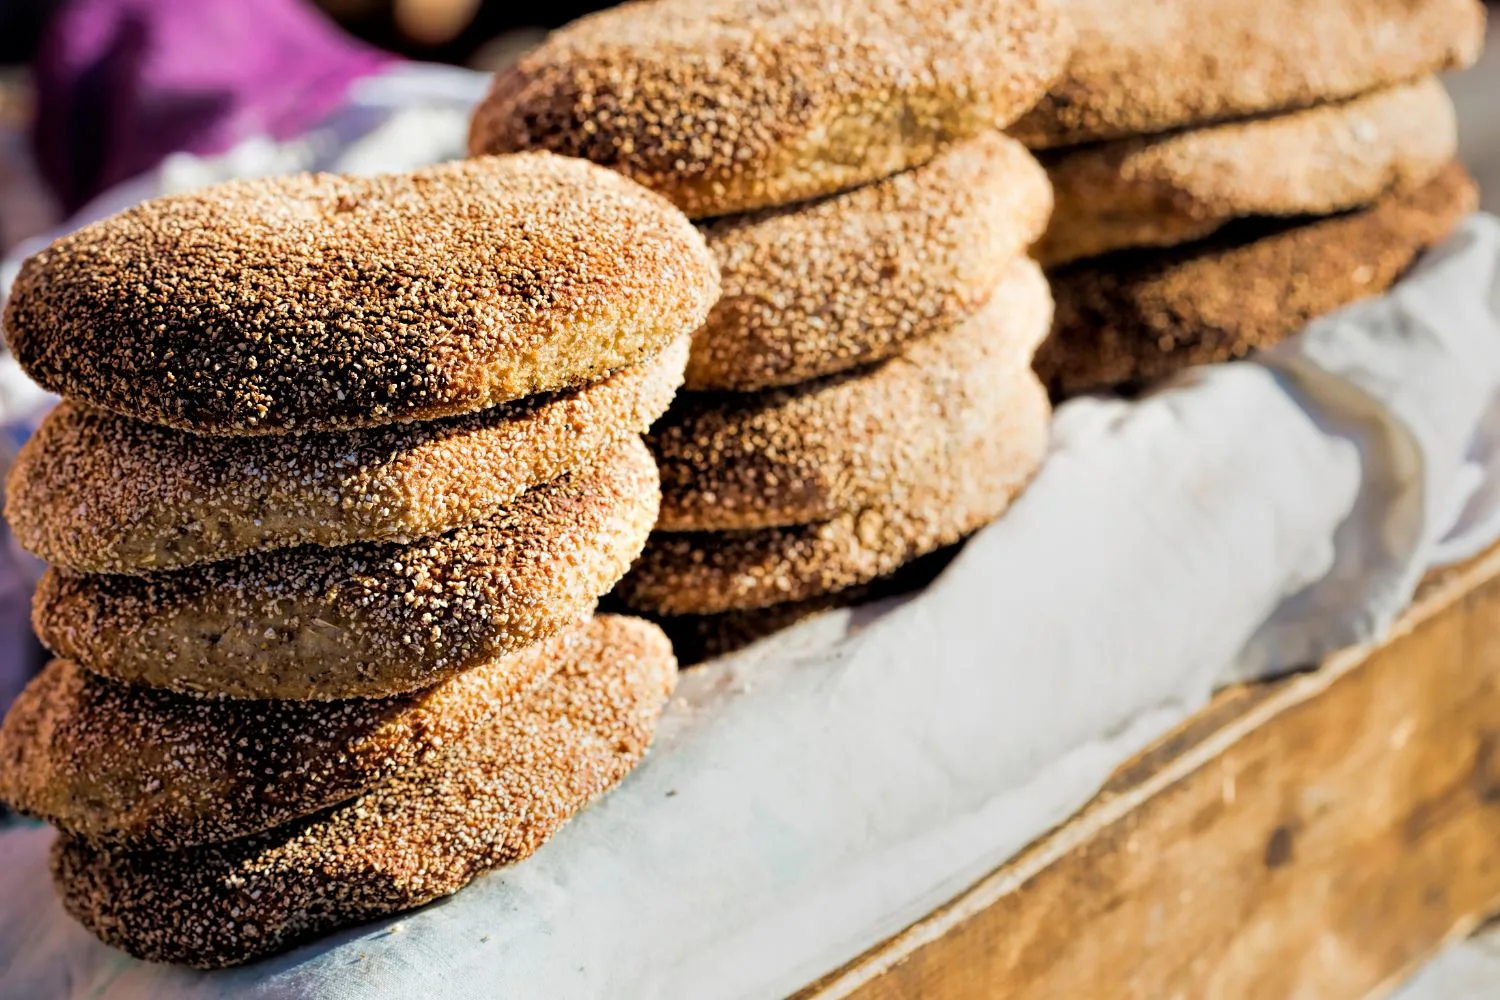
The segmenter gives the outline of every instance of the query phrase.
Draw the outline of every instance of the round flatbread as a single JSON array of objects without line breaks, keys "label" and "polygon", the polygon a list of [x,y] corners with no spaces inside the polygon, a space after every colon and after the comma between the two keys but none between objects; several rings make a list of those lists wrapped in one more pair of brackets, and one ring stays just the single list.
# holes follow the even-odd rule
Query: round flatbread
[{"label": "round flatbread", "polygon": [[1369,207],[1340,216],[1289,225],[1258,220],[1234,224],[1205,242],[1165,251],[1127,251],[1059,270],[1051,276],[1056,312],[1053,332],[1038,351],[1034,369],[1056,396],[1141,386],[1193,366],[1233,360],[1278,343],[1316,318],[1389,289],[1423,250],[1445,239],[1478,204],[1477,188],[1463,169],[1455,163],[1420,188],[1390,194]]},{"label": "round flatbread", "polygon": [[684,667],[693,666],[710,659],[733,654],[777,633],[830,611],[852,607],[912,593],[930,584],[952,560],[962,546],[956,545],[940,549],[906,564],[890,575],[834,593],[755,609],[731,611],[707,615],[660,616],[654,619],[671,639],[679,664]]},{"label": "round flatbread", "polygon": [[23,814],[39,817],[69,834],[102,846],[173,849],[243,837],[298,818],[363,793],[386,779],[447,752],[517,697],[521,697],[608,629],[595,621],[568,626],[550,637],[414,693],[393,698],[313,702],[210,699],[124,684],[91,673],[68,660],[53,660],[23,691],[0,726],[0,799]]},{"label": "round flatbread", "polygon": [[1018,259],[984,308],[955,328],[908,345],[899,355],[868,369],[762,393],[682,396],[649,439],[661,469],[663,496],[658,531],[730,530],[808,524],[874,506],[896,506],[934,484],[961,478],[1018,401],[1031,391],[1030,356],[1049,330],[1052,312],[1047,281],[1033,261]]},{"label": "round flatbread", "polygon": [[1234,219],[1251,216],[1323,215],[1368,204],[1386,193],[1424,184],[1450,162],[1457,152],[1457,124],[1453,104],[1440,83],[1430,78],[1346,101],[1269,118],[1203,128],[1161,137],[1130,139],[1070,151],[1049,159],[1048,172],[1056,191],[1057,207],[1036,255],[1045,265],[1055,266],[1124,248],[1175,245],[1208,235]]},{"label": "round flatbread", "polygon": [[345,429],[470,412],[529,395],[575,387],[646,359],[701,324],[718,293],[717,269],[699,233],[666,202],[610,171],[548,154],[485,158],[372,178],[319,174],[245,180],[149,201],[64,237],[22,264],[4,317],[7,341],[24,369],[46,389],[128,416],[201,433],[242,434]]},{"label": "round flatbread", "polygon": [[1022,146],[995,133],[952,146],[923,166],[862,188],[805,205],[718,220],[702,228],[721,268],[724,294],[693,338],[686,383],[690,389],[747,391],[797,383],[889,357],[911,341],[954,327],[983,304],[1017,259],[1043,233],[1052,204],[1045,172]]},{"label": "round flatbread", "polygon": [[69,575],[52,568],[42,577],[33,602],[33,623],[42,642],[57,655],[118,680],[171,690],[245,698],[316,700],[390,696],[416,690],[546,637],[589,610],[626,570],[640,551],[659,510],[659,480],[649,451],[637,438],[606,454],[598,463],[530,491],[492,517],[431,540],[406,545],[365,543],[334,549],[308,547],[280,550],[149,576]]},{"label": "round flatbread", "polygon": [[579,389],[528,399],[444,420],[285,438],[194,435],[69,401],[57,406],[23,447],[6,483],[6,517],[19,543],[52,564],[75,573],[149,573],[298,545],[340,546],[369,541],[412,542],[484,520],[532,488],[599,459],[599,455],[647,429],[666,409],[681,381],[688,345],[684,337],[657,357]]},{"label": "round flatbread", "polygon": [[675,683],[676,666],[668,642],[656,627],[636,619],[606,618],[581,647],[527,698],[509,705],[456,750],[329,811],[249,838],[171,852],[110,850],[62,836],[53,847],[53,877],[67,911],[103,941],[145,960],[217,968],[244,963],[334,929],[415,907],[456,891],[483,872],[526,858],[587,803],[619,782],[642,757]]},{"label": "round flatbread", "polygon": [[614,595],[628,607],[656,615],[707,614],[764,607],[840,591],[890,573],[914,559],[956,541],[1000,516],[1033,476],[1043,460],[1047,446],[1050,412],[1046,394],[1034,378],[1029,378],[984,442],[974,450],[960,475],[930,483],[888,507],[873,507],[816,524],[731,532],[656,533]]},{"label": "round flatbread", "polygon": [[883,178],[929,160],[947,143],[1006,126],[1035,102],[1062,69],[1073,34],[1050,0],[650,0],[626,4],[574,21],[500,75],[471,122],[470,149],[474,154],[543,148],[610,166],[664,195],[694,218],[722,215],[818,197]]},{"label": "round flatbread", "polygon": [[1063,0],[1063,8],[1076,27],[1077,44],[1066,71],[1034,109],[1013,125],[1009,132],[1032,148],[1051,148],[1166,131],[1331,102],[1473,63],[1483,45],[1485,14],[1476,0],[1154,0]]}]

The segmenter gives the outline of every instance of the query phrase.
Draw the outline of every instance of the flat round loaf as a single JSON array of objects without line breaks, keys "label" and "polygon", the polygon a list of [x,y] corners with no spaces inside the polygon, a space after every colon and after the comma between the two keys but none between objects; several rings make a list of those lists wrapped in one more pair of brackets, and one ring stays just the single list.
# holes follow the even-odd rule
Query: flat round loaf
[{"label": "flat round loaf", "polygon": [[64,836],[54,844],[51,869],[67,911],[106,943],[147,960],[218,969],[274,953],[331,930],[411,908],[456,891],[485,871],[525,859],[580,809],[621,780],[642,757],[675,683],[676,668],[668,641],[655,626],[637,619],[609,618],[528,697],[511,703],[452,753],[396,777],[344,805],[249,838],[171,852],[110,850]]},{"label": "flat round loaf", "polygon": [[629,608],[655,615],[712,614],[765,607],[841,591],[890,573],[914,559],[956,541],[1000,516],[1028,483],[1045,457],[1050,415],[1046,392],[1030,377],[985,441],[972,452],[968,466],[956,477],[934,481],[889,507],[875,506],[816,524],[731,532],[654,533],[641,557],[614,593]]},{"label": "flat round loaf", "polygon": [[1048,283],[1035,263],[1023,258],[1014,261],[1003,283],[980,311],[951,330],[910,344],[898,355],[873,367],[765,393],[691,395],[680,398],[649,439],[661,470],[663,498],[657,531],[729,530],[807,524],[874,506],[890,506],[927,489],[933,483],[963,477],[974,456],[1031,388],[1030,357],[1050,328],[1052,313]]},{"label": "flat round loaf", "polygon": [[649,0],[626,4],[574,21],[500,75],[471,122],[470,149],[474,154],[543,148],[610,166],[666,196],[694,218],[717,216],[823,196],[894,174],[929,160],[947,143],[1006,126],[1033,104],[1063,68],[1073,33],[1050,0]]},{"label": "flat round loaf", "polygon": [[596,460],[601,453],[644,431],[665,411],[681,381],[688,340],[681,338],[660,355],[593,384],[554,395],[539,396],[444,420],[286,438],[205,436],[162,427],[69,401],[60,403],[21,450],[6,483],[6,517],[21,545],[54,565],[76,573],[148,573],[297,545],[340,546],[369,541],[411,542],[486,519],[525,491]]},{"label": "flat round loaf", "polygon": [[342,429],[466,413],[533,394],[578,386],[649,357],[701,324],[718,293],[716,267],[699,234],[665,201],[607,170],[554,156],[528,155],[479,159],[370,178],[320,174],[245,180],[149,201],[62,238],[24,263],[12,289],[4,323],[9,345],[27,372],[46,389],[139,419],[203,433],[240,434]]},{"label": "flat round loaf", "polygon": [[1051,148],[1171,130],[1345,99],[1372,90],[1467,65],[1476,58],[1484,42],[1484,10],[1478,0],[1256,0],[1064,0],[1063,7],[1076,26],[1077,44],[1066,71],[1036,107],[1012,126],[1009,132],[1032,148]]},{"label": "flat round loaf", "polygon": [[1342,102],[1278,116],[1203,128],[1161,137],[1127,139],[1066,152],[1050,160],[1047,170],[1056,191],[1057,208],[1035,255],[1050,267],[1124,248],[1175,245],[1208,235],[1233,219],[1251,216],[1323,215],[1368,204],[1387,192],[1422,185],[1450,162],[1457,152],[1457,122],[1451,99],[1438,81],[1428,78]]},{"label": "flat round loaf", "polygon": [[69,660],[54,660],[23,691],[0,726],[0,799],[21,813],[39,817],[71,835],[105,846],[174,849],[246,836],[304,816],[369,790],[385,779],[448,751],[517,697],[521,697],[609,628],[594,621],[567,626],[552,636],[412,694],[392,698],[313,702],[210,699],[124,684],[90,673]]},{"label": "flat round loaf", "polygon": [[955,545],[943,548],[905,564],[894,573],[835,593],[748,610],[735,610],[709,615],[658,616],[654,619],[671,639],[679,664],[686,668],[710,659],[735,653],[765,638],[829,611],[866,604],[911,593],[930,584],[952,560],[962,546]]},{"label": "flat round loaf", "polygon": [[1052,205],[1046,174],[1025,149],[997,132],[952,146],[925,165],[868,186],[804,205],[718,220],[702,228],[721,269],[724,294],[693,338],[686,383],[690,389],[753,390],[797,383],[888,357],[914,340],[955,326],[982,305],[1013,263],[1042,234]]},{"label": "flat round loaf", "polygon": [[651,454],[637,438],[604,455],[600,462],[523,494],[515,503],[487,519],[435,539],[405,545],[367,543],[334,549],[308,547],[280,550],[149,576],[69,575],[52,568],[42,577],[33,602],[33,623],[42,642],[57,655],[117,680],[180,691],[232,697],[315,700],[390,696],[419,689],[547,636],[584,613],[622,576],[644,544],[659,508],[659,481]]},{"label": "flat round loaf", "polygon": [[1390,194],[1366,208],[1339,216],[1293,224],[1254,220],[1233,224],[1206,241],[1169,250],[1127,251],[1063,269],[1051,275],[1057,314],[1052,333],[1037,353],[1034,369],[1055,395],[1138,387],[1192,366],[1240,359],[1256,349],[1272,346],[1318,317],[1388,290],[1423,250],[1443,240],[1478,204],[1477,188],[1464,169],[1454,163],[1422,187]]}]

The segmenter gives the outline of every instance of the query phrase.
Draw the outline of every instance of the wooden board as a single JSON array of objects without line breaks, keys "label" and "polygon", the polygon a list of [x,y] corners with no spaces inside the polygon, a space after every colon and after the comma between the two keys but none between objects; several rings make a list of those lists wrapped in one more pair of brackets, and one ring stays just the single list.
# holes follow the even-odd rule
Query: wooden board
[{"label": "wooden board", "polygon": [[1227,690],[1206,709],[1124,768],[1080,814],[952,902],[799,995],[807,998],[876,1000],[1003,997],[1014,1000],[1111,998],[1265,1000],[1357,998],[1384,995],[1449,937],[1465,933],[1500,904],[1500,548],[1429,580],[1386,644],[1340,653],[1316,671],[1273,683]]}]

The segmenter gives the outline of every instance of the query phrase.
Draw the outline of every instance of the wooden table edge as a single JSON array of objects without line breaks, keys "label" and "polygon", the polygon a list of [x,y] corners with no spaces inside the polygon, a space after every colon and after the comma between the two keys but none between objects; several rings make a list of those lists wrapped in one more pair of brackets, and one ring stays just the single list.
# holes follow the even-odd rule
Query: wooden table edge
[{"label": "wooden table edge", "polygon": [[[1464,599],[1489,583],[1500,589],[1500,545],[1465,563],[1430,574],[1382,643],[1347,648],[1327,658],[1319,668],[1265,684],[1235,686],[1220,693],[1208,707],[1187,720],[1123,766],[1098,796],[1071,818],[950,901],[845,965],[794,994],[800,1000],[835,1000],[860,994],[922,949],[937,943],[1049,868],[1061,862],[1104,829],[1119,822],[1157,796],[1207,766],[1241,740],[1294,709],[1324,695],[1334,684],[1428,623],[1454,613]],[[1464,914],[1422,953],[1425,957],[1447,940],[1466,936],[1500,900],[1499,887],[1486,908]],[[1367,996],[1385,995],[1423,961],[1419,957],[1390,972]],[[1204,725],[1216,716],[1225,716],[1219,724]]]}]

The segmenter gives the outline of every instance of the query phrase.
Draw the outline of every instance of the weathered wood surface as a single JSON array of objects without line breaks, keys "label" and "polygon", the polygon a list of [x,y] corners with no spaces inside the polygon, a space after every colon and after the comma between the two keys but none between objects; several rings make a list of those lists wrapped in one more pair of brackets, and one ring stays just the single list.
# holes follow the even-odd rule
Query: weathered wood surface
[{"label": "weathered wood surface", "polygon": [[872,1000],[974,998],[1091,1000],[1097,998],[1268,1000],[1380,997],[1452,935],[1466,932],[1500,903],[1500,549],[1429,580],[1389,641],[1377,648],[1345,651],[1312,672],[1278,682],[1225,691],[1213,704],[1121,770],[1087,809],[945,907],[803,992],[803,998]]}]

